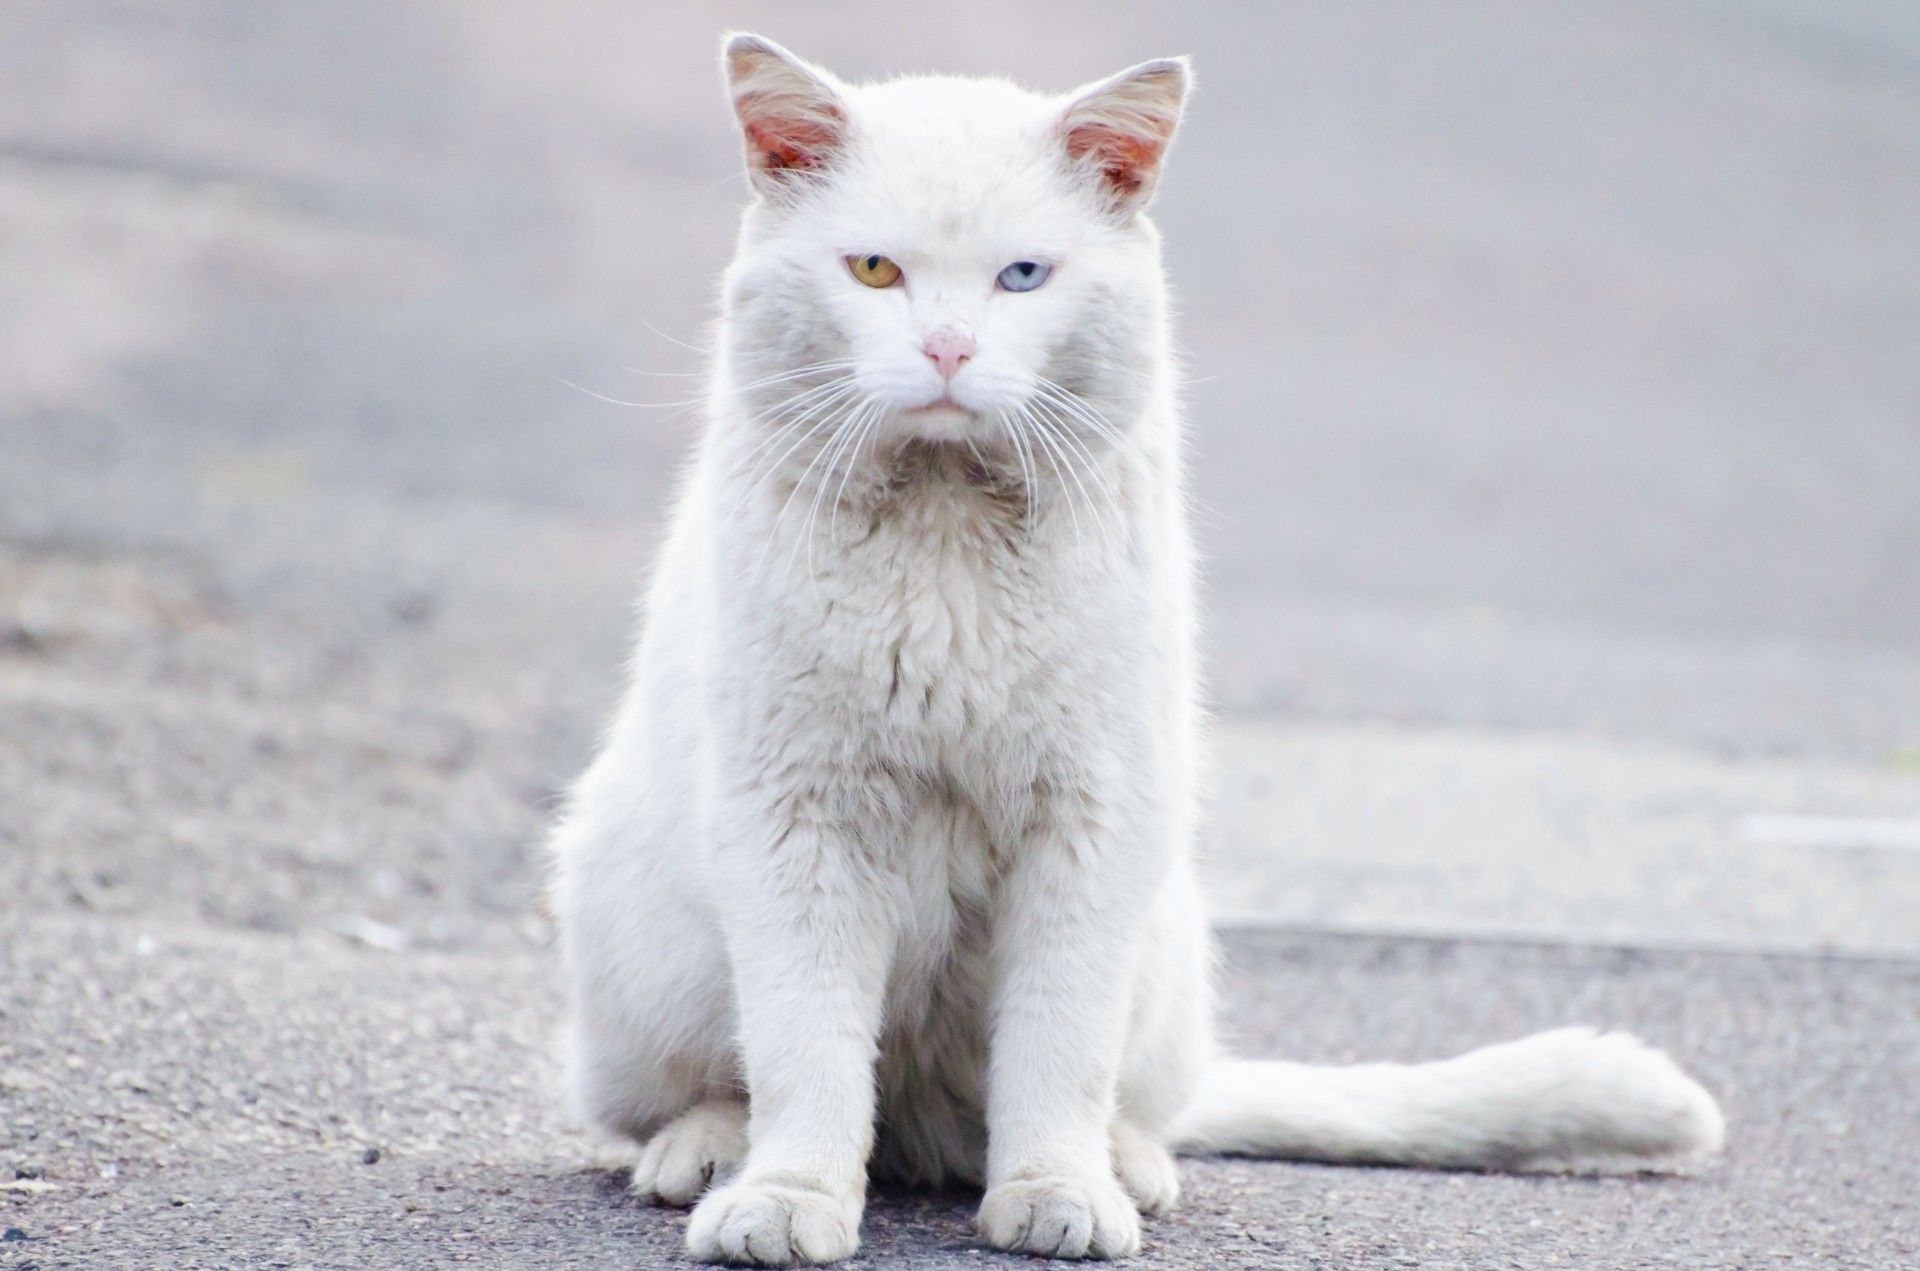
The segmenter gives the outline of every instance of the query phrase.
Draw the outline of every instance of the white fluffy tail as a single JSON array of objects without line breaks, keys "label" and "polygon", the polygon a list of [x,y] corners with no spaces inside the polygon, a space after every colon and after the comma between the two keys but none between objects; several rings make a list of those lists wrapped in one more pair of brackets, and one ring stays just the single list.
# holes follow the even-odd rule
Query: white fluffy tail
[{"label": "white fluffy tail", "polygon": [[1670,1165],[1720,1149],[1725,1125],[1714,1099],[1664,1054],[1625,1034],[1600,1034],[1585,1028],[1567,1028],[1487,1047],[1441,1062],[1324,1067],[1278,1062],[1223,1060],[1213,1065],[1194,1100],[1168,1131],[1174,1150],[1345,1163],[1523,1171],[1644,1169]]}]

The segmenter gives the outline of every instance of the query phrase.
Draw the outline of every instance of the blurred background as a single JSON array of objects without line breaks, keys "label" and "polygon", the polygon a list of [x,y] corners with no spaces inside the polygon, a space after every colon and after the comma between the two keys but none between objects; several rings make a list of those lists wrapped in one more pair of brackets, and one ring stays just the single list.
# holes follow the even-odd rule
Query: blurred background
[{"label": "blurred background", "polygon": [[[1157,54],[1193,54],[1201,83],[1156,209],[1181,310],[1221,769],[1210,845],[1223,915],[1242,927],[1912,958],[1920,945],[1920,6],[1901,0],[1141,5],[645,4],[630,0],[279,3],[14,1],[0,8],[0,923],[70,922],[130,958],[154,931],[516,958],[515,983],[540,983],[539,834],[614,700],[633,597],[690,440],[712,299],[746,189],[715,65],[722,28],[756,29],[852,78],[915,70],[997,73],[1061,89]],[[553,1011],[531,990],[519,1019],[536,1034]],[[70,956],[21,952],[23,977]]]},{"label": "blurred background", "polygon": [[[631,600],[690,436],[713,292],[746,191],[715,68],[718,30],[752,26],[855,78],[918,69],[996,73],[1063,88],[1152,54],[1191,52],[1202,84],[1159,202],[1189,370],[1198,529],[1207,556],[1211,675],[1223,723],[1223,855],[1237,906],[1304,920],[1920,944],[1920,891],[1885,888],[1884,861],[1754,835],[1754,815],[1912,815],[1920,736],[1920,13],[1907,3],[1694,0],[1664,5],[1234,5],[1199,13],[1068,3],[946,21],[885,6],[100,3],[10,4],[0,16],[0,544],[9,875],[37,897],[101,866],[181,905],[271,927],[361,909],[455,928],[525,906],[543,800],[581,761],[615,690]],[[120,754],[126,785],[102,800],[102,746]],[[1242,874],[1283,852],[1289,878],[1253,887]],[[1865,910],[1805,910],[1838,887]],[[474,893],[426,907],[394,905],[419,891]],[[1721,896],[1723,862],[1751,884]],[[365,787],[399,779],[396,808]]]}]

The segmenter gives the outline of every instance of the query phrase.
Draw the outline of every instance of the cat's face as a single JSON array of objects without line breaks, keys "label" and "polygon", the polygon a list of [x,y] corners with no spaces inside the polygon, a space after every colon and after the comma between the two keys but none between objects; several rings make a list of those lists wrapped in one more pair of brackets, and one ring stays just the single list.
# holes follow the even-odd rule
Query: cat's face
[{"label": "cat's face", "polygon": [[748,409],[777,427],[817,407],[815,418],[854,421],[868,435],[999,444],[1015,429],[1047,432],[1027,447],[1110,444],[1102,426],[1133,418],[1164,354],[1164,288],[1155,233],[1142,214],[1184,100],[1188,77],[1182,62],[1151,63],[1064,98],[1038,96],[997,81],[923,77],[853,88],[753,37],[735,37],[727,46],[727,69],[758,201],[748,215],[727,287],[729,369]]}]

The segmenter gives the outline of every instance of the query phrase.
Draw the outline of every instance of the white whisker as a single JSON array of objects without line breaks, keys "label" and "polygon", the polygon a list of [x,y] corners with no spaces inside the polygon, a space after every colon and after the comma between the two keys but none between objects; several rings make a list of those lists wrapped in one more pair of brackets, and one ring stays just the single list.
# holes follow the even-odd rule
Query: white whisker
[{"label": "white whisker", "polygon": [[798,410],[799,414],[783,423],[758,440],[738,460],[734,469],[736,473],[763,452],[775,446],[781,438],[813,416],[822,405],[830,403],[840,396],[856,391],[850,377],[841,377],[794,394],[769,411],[748,420],[749,424],[771,421],[786,413]]},{"label": "white whisker", "polygon": [[[878,408],[876,403],[868,402],[858,413],[842,421],[842,426],[830,446],[825,449],[825,458],[813,498],[810,502],[804,530],[805,562],[809,578],[816,578],[813,563],[813,541],[820,508],[835,469],[842,455],[848,454],[856,444],[869,419]],[[801,544],[796,540],[796,551]]]},{"label": "white whisker", "polygon": [[858,366],[857,359],[834,359],[800,367],[731,386],[735,395],[743,395],[753,390],[792,381],[824,371],[848,370]]},{"label": "white whisker", "polygon": [[1129,437],[1089,401],[1044,376],[1036,376],[1037,396],[1048,398],[1078,421],[1116,447],[1134,454],[1139,453]]},{"label": "white whisker", "polygon": [[[710,399],[707,395],[670,402],[647,402],[617,398],[555,375],[553,379],[566,386],[602,402],[625,407],[661,409],[685,409],[705,405]],[[848,367],[856,364],[845,359],[797,369],[739,386],[733,391],[740,393],[789,381],[826,370]],[[705,378],[709,372],[654,372],[632,367],[622,367],[628,373],[667,378]]]},{"label": "white whisker", "polygon": [[659,337],[696,353],[705,354],[706,350],[682,340],[663,331],[644,318],[640,318],[642,325]]},{"label": "white whisker", "polygon": [[[815,437],[833,426],[837,417],[835,412],[847,404],[850,399],[836,399],[821,416],[805,429],[804,433],[779,456],[757,469],[749,486],[733,503],[729,514],[736,514],[749,507],[756,496],[779,475],[787,460]],[[824,444],[809,460],[809,466],[824,448]],[[787,502],[791,502],[794,493],[790,490]],[[781,515],[786,511],[784,503]]]},{"label": "white whisker", "polygon": [[1019,409],[1023,420],[1032,426],[1034,439],[1038,441],[1061,489],[1074,530],[1076,547],[1084,546],[1078,513],[1066,487],[1067,474],[1071,471],[1071,463],[1063,469],[1061,452],[1049,436],[1047,427],[1038,416],[1023,404]]},{"label": "white whisker", "polygon": [[[1104,505],[1098,505],[1075,468],[1070,468],[1073,478],[1089,508],[1090,514],[1098,517],[1102,532],[1111,535],[1124,520],[1115,502],[1110,476],[1087,445],[1058,419],[1048,414],[1053,408],[1043,400],[1033,402],[1036,416],[1048,416],[1042,426],[1048,428],[1065,449],[1078,455],[1089,479],[1093,480],[1105,497]],[[1107,511],[1113,512],[1117,523],[1110,524],[1107,518]]]},{"label": "white whisker", "polygon": [[568,380],[556,375],[551,377],[557,382],[567,387],[604,403],[625,407],[665,409],[678,408],[682,409],[700,404],[700,399],[668,403],[634,401],[612,397]]},{"label": "white whisker", "polygon": [[1048,446],[1058,445],[1065,471],[1103,536],[1112,537],[1116,529],[1108,523],[1105,510],[1096,502],[1079,469],[1082,465],[1074,462],[1073,454],[1076,449],[1088,470],[1087,475],[1099,484],[1111,503],[1111,492],[1104,483],[1091,454],[1081,443],[1055,421],[1048,419],[1040,410],[1032,410],[1036,435]]},{"label": "white whisker", "polygon": [[861,426],[862,430],[843,474],[840,486],[834,498],[830,528],[830,539],[837,542],[837,520],[849,479],[860,459],[860,454],[868,438],[877,428],[882,413],[876,404]]},{"label": "white whisker", "polygon": [[[796,402],[813,398],[798,415],[756,443],[735,465],[734,474],[754,462],[755,468],[742,478],[747,488],[736,507],[744,506],[793,454],[824,427],[832,422],[833,412],[859,397],[858,389],[849,378],[830,385],[799,395]],[[805,432],[785,450],[764,463],[757,463],[757,457],[775,451],[781,442],[804,426]]]},{"label": "white whisker", "polygon": [[1030,455],[1020,431],[1003,413],[1000,418],[1007,432],[1011,445],[1020,464],[1027,503],[1027,521],[1030,527],[1035,519],[1035,489],[1036,479],[1030,460]]},{"label": "white whisker", "polygon": [[[806,485],[808,478],[842,436],[844,432],[838,434],[827,444],[816,450],[796,479],[792,488],[768,528],[766,541],[756,562],[755,570],[763,563],[795,499]],[[821,428],[838,420],[844,427],[847,417],[830,414],[808,430],[809,437]],[[784,455],[769,472],[770,477],[786,459]],[[794,452],[789,448],[788,455]]]}]

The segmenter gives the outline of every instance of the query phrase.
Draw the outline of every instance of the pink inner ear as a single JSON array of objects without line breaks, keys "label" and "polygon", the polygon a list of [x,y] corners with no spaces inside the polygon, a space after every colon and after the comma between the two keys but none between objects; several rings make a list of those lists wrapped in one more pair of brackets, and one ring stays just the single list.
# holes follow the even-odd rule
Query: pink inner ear
[{"label": "pink inner ear", "polygon": [[815,101],[804,102],[804,109],[795,110],[796,98],[781,94],[743,93],[736,102],[746,140],[763,167],[772,170],[814,169],[824,163],[840,143],[845,118],[836,105]]},{"label": "pink inner ear", "polygon": [[1165,142],[1098,124],[1083,124],[1069,129],[1066,139],[1067,152],[1076,160],[1089,159],[1098,166],[1106,183],[1122,198],[1129,198],[1138,194],[1146,187],[1165,147]]}]

